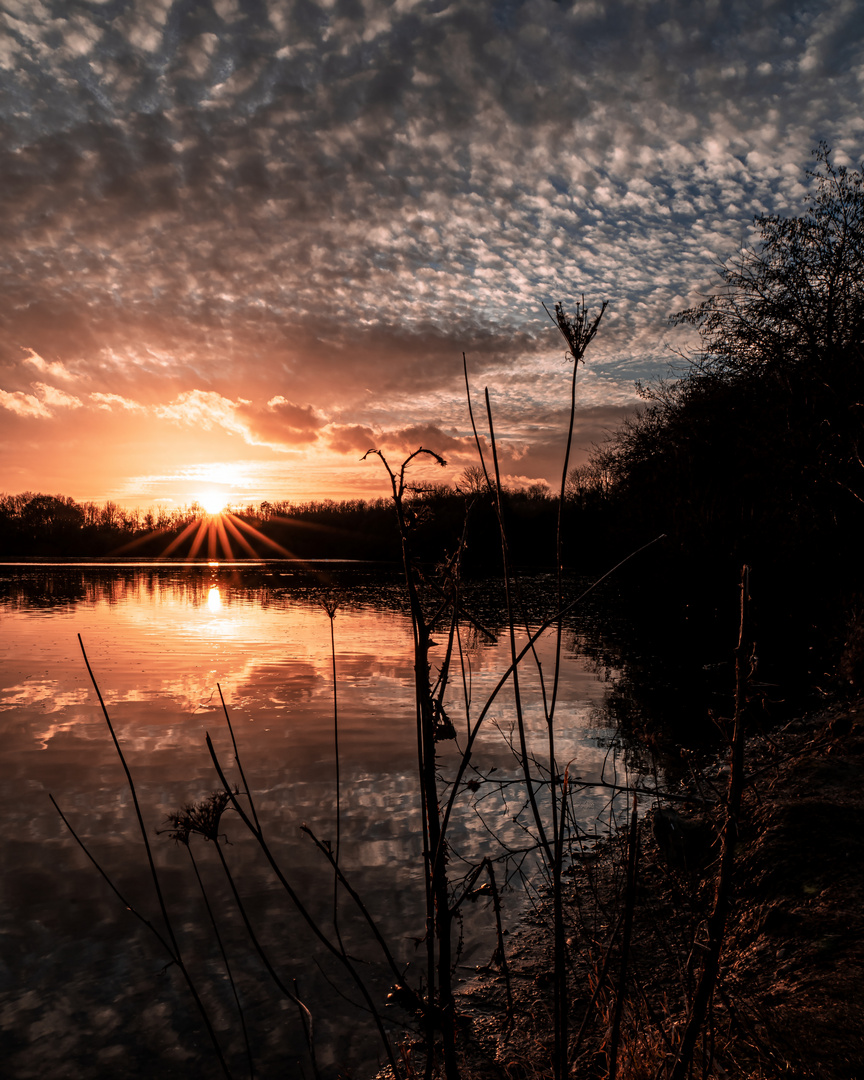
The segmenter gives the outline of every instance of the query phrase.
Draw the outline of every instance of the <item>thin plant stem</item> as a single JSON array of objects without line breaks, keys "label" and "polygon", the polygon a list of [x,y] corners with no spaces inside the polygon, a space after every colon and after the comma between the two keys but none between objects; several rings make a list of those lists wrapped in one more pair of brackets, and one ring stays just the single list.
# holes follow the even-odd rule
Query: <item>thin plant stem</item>
[{"label": "thin plant stem", "polygon": [[308,835],[318,849],[330,863],[337,880],[353,899],[368,925],[383,954],[386,961],[397,981],[401,982],[404,978],[404,973],[398,966],[387,944],[368,909],[360,896],[352,886],[335,860],[334,854],[327,844],[323,843],[306,824],[301,825],[301,831]]},{"label": "thin plant stem", "polygon": [[124,907],[148,929],[156,938],[171,958],[171,962],[179,965],[177,957],[172,947],[150,920],[138,911],[134,906],[119,890],[114,882],[78,835],[50,792],[50,800],[70,834]]},{"label": "thin plant stem", "polygon": [[637,796],[634,791],[629,834],[628,859],[621,954],[621,963],[615,999],[608,1054],[608,1080],[616,1080],[621,1029],[635,906],[639,850],[639,829]]},{"label": "thin plant stem", "polygon": [[512,680],[515,705],[520,759],[525,779],[528,799],[537,833],[548,862],[552,863],[552,851],[537,803],[527,747],[524,717],[521,698],[511,591],[509,562],[502,504],[500,474],[489,392],[485,389],[485,399],[494,467],[496,501],[504,564],[504,577],[511,659],[509,671]]},{"label": "thin plant stem", "polygon": [[249,1067],[250,1080],[255,1077],[254,1062],[243,1009],[236,984],[218,926],[190,843],[188,840],[185,844],[205,905],[211,923],[237,1008],[240,1021]]},{"label": "thin plant stem", "polygon": [[[227,1077],[231,1075],[205,1006],[182,958],[164,898],[148,838],[133,779],[87,656],[81,635],[77,634],[78,639],[86,667],[117,753],[122,765],[133,802],[140,831],[147,855],[151,876],[170,943],[170,948],[160,934],[154,932],[182,973],[207,1029],[223,1071]],[[119,892],[71,828],[67,819],[61,814],[64,822],[76,840],[118,896]],[[56,809],[60,809],[52,798]]]},{"label": "thin plant stem", "polygon": [[244,790],[249,802],[250,807],[256,827],[260,828],[260,825],[255,807],[251,789],[245,775],[239,753],[233,728],[225,700],[221,689],[221,685],[217,682],[217,687],[222,705],[223,711],[231,738],[234,751],[234,759],[244,786]]},{"label": "thin plant stem", "polygon": [[189,973],[181,957],[151,922],[137,910],[131,902],[124,897],[111,878],[78,835],[52,795],[49,793],[49,798],[72,837],[124,907],[151,932],[169,956],[171,962],[177,966],[183,975],[192,996],[205,1024],[224,1074],[230,1080],[232,1076],[225,1059],[206,1009],[192,981]]},{"label": "thin plant stem", "polygon": [[466,355],[463,351],[463,368],[466,390],[466,396],[470,420],[479,458],[488,489],[492,491],[492,486],[486,465],[481,442],[474,417],[470,391],[470,386],[468,378],[467,361]]},{"label": "thin plant stem", "polygon": [[317,1079],[319,1073],[314,1046],[314,1037],[313,1020],[311,1012],[295,993],[290,990],[279,976],[262,946],[254,930],[221,846],[217,838],[214,843],[236,905],[253,946],[271,978],[282,994],[298,1008],[303,1022],[304,1036],[310,1056],[314,1073]]},{"label": "thin plant stem", "polygon": [[543,621],[502,675],[489,695],[471,729],[466,747],[457,769],[457,773],[452,782],[451,793],[444,811],[442,827],[446,830],[452,812],[462,779],[470,761],[470,752],[491,709],[500,692],[509,680],[513,667],[519,664],[532,647],[555,622],[560,615],[566,615],[571,611],[606,580],[634,558],[665,538],[666,534],[662,534],[632,552],[597,579],[559,613],[555,613]]},{"label": "thin plant stem", "polygon": [[731,753],[731,768],[726,801],[726,815],[722,836],[722,844],[713,907],[707,922],[708,942],[696,991],[669,1080],[683,1080],[688,1074],[698,1038],[708,1015],[719,971],[721,954],[726,934],[726,926],[731,900],[733,876],[744,780],[744,753],[747,712],[747,693],[753,665],[753,649],[749,587],[750,583],[750,568],[745,565],[742,570],[741,582],[739,638],[735,653],[735,709]]},{"label": "thin plant stem", "polygon": [[[554,718],[560,680],[563,621],[559,614],[556,627],[555,654],[551,700],[547,713],[547,724],[549,751],[550,801],[554,854],[551,868],[553,905],[554,997],[553,1007],[555,1056],[554,1069],[557,1080],[562,1080],[567,1071],[567,1037],[568,1017],[564,919],[562,901],[562,876],[564,851],[565,816],[562,806],[559,820],[557,797],[557,782],[558,770],[556,760]],[[580,362],[584,363],[584,353],[596,332],[607,305],[603,303],[599,313],[590,326],[583,296],[582,303],[577,305],[574,320],[567,317],[561,304],[556,305],[556,319],[558,327],[568,344],[573,361],[567,437],[557,512],[556,547],[557,598],[559,613],[563,605],[563,515],[575,417],[577,375]]]},{"label": "thin plant stem", "polygon": [[[445,853],[446,834],[442,827],[437,782],[435,738],[436,734],[436,715],[429,679],[430,626],[425,617],[413,576],[404,501],[406,469],[419,454],[429,455],[442,465],[446,464],[443,458],[421,446],[404,460],[397,476],[380,450],[370,450],[364,457],[374,454],[380,458],[391,481],[392,495],[400,532],[403,566],[410,604],[414,650],[414,677],[419,783],[423,823],[425,887],[426,895],[426,957],[428,992],[428,1007],[426,1011],[426,1078],[431,1080],[436,1017],[442,1033],[445,1074],[449,1080],[457,1080],[458,1070],[455,1049],[455,1005],[452,982],[452,932]],[[434,1009],[436,982],[438,990],[438,1010]]]},{"label": "thin plant stem", "polygon": [[396,1077],[400,1075],[390,1042],[368,989],[344,949],[335,946],[317,924],[280,868],[260,828],[256,826],[243,808],[229,784],[212,742],[210,735],[206,733],[206,745],[220,781],[229,798],[234,809],[255,839],[277,879],[285,890],[298,913],[322,945],[345,967],[364,999],[373,1018],[391,1067]]},{"label": "thin plant stem", "polygon": [[160,908],[175,954],[179,956],[180,952],[164,899],[151,848],[132,776],[118,739],[90,664],[80,634],[77,634],[79,643],[87,670],[94,688],[116,750],[122,765],[133,802],[141,836],[144,844],[152,879],[156,892]]},{"label": "thin plant stem", "polygon": [[[567,436],[558,506],[556,540],[558,591],[558,604],[560,609],[563,599],[562,579],[563,565],[563,515],[575,417],[577,376],[579,364],[584,362],[585,351],[595,335],[609,302],[603,301],[599,312],[590,325],[583,295],[581,304],[577,303],[575,317],[571,319],[566,314],[561,304],[555,304],[555,317],[553,317],[544,303],[543,306],[550,318],[558,327],[568,346],[574,364],[571,382],[570,407]],[[554,713],[557,697],[560,667],[560,629],[557,644],[550,718]]]}]

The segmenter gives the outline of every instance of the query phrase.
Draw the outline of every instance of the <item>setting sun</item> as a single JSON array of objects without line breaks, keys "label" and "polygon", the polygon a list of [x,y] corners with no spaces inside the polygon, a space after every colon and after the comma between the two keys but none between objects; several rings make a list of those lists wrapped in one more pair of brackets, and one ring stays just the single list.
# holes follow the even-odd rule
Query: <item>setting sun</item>
[{"label": "setting sun", "polygon": [[199,495],[196,500],[207,514],[213,516],[221,514],[226,510],[226,502],[224,496],[218,492],[210,492]]}]

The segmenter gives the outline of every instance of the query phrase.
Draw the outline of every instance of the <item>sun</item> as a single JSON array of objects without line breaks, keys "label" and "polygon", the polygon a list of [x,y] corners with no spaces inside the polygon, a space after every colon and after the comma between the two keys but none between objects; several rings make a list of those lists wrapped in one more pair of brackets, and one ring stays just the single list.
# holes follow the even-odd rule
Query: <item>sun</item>
[{"label": "sun", "polygon": [[226,501],[224,495],[216,491],[211,491],[198,496],[196,500],[206,513],[211,516],[221,515],[226,510]]}]

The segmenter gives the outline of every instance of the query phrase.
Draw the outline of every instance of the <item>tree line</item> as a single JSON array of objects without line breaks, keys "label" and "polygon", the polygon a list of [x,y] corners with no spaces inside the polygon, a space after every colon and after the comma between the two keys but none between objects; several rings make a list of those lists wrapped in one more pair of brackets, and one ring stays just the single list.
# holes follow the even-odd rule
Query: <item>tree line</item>
[{"label": "tree line", "polygon": [[[199,504],[145,510],[123,508],[112,501],[79,503],[68,496],[28,492],[0,496],[0,555],[9,558],[96,557],[159,557],[169,550],[172,557],[189,557],[201,522],[206,530],[212,519]],[[399,560],[400,542],[391,500],[380,498],[368,500],[270,500],[227,508],[226,515],[240,527],[240,534],[252,550],[228,538],[236,557],[277,557]],[[410,490],[406,503],[421,557],[436,559],[461,536],[469,506],[473,517],[477,569],[484,569],[480,551],[483,534],[488,531],[491,552],[495,551],[496,526],[490,495],[482,490],[473,467],[467,468],[456,484],[417,484]],[[553,530],[557,504],[547,485],[538,483],[526,489],[506,489],[502,494],[513,526],[513,541],[527,563],[544,565],[554,562],[553,540],[537,553],[536,537]],[[202,543],[196,554],[206,558],[208,547]],[[227,554],[220,542],[217,553],[224,558]]]}]

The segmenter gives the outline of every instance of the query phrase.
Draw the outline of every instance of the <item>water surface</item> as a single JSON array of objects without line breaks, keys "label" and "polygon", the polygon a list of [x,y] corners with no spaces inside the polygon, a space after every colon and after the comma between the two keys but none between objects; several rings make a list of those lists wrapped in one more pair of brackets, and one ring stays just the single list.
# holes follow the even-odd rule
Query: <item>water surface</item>
[{"label": "water surface", "polygon": [[[125,778],[83,661],[80,635],[129,764],[181,940],[240,1076],[243,1060],[233,1003],[185,850],[159,834],[167,814],[219,787],[204,741],[209,731],[232,782],[239,782],[217,685],[228,705],[244,767],[272,848],[315,917],[331,931],[332,887],[320,856],[299,828],[305,822],[323,839],[335,842],[334,696],[330,619],[320,601],[336,597],[335,635],[341,795],[341,861],[405,964],[414,961],[423,924],[410,627],[398,574],[377,568],[330,566],[311,572],[284,563],[161,565],[0,566],[0,756],[2,760],[2,955],[0,1013],[7,1075],[15,1077],[216,1076],[219,1071],[181,979],[148,933],[110,892],[51,806],[49,791],[130,904],[158,924],[158,911]],[[334,995],[318,970],[326,961],[233,814],[224,816],[225,848],[254,925],[284,977],[294,978],[315,1012],[319,1060],[325,1072],[340,1062],[372,1066],[378,1052],[368,1020]],[[525,796],[509,749],[515,712],[509,692],[498,699],[473,757],[478,783],[458,799],[452,836],[451,871],[455,878],[479,857],[504,853],[493,834],[516,850],[531,845],[519,816]],[[193,842],[246,1007],[261,1076],[283,1075],[306,1060],[297,1016],[269,983],[238,919],[212,845]],[[558,704],[558,754],[575,778],[614,777],[603,707],[609,684],[570,647],[565,657]],[[461,624],[458,687],[470,694],[469,708],[455,691],[446,707],[460,737],[509,662],[498,599],[475,587],[471,601],[477,621],[497,634],[490,642],[466,620]],[[339,917],[377,992],[384,994],[388,978],[343,900]],[[491,952],[488,934],[472,932],[491,921],[488,911],[469,912],[460,971],[467,976]],[[523,676],[530,747],[542,755],[546,729],[538,678],[527,671]],[[609,810],[608,791],[597,786],[579,795],[579,824],[591,833]],[[548,582],[537,578],[528,591],[535,623],[551,600]],[[545,672],[552,672],[553,640],[544,638],[537,649]],[[455,744],[441,744],[445,777]],[[505,786],[482,783],[492,769]],[[502,876],[522,859],[499,863]]]}]

